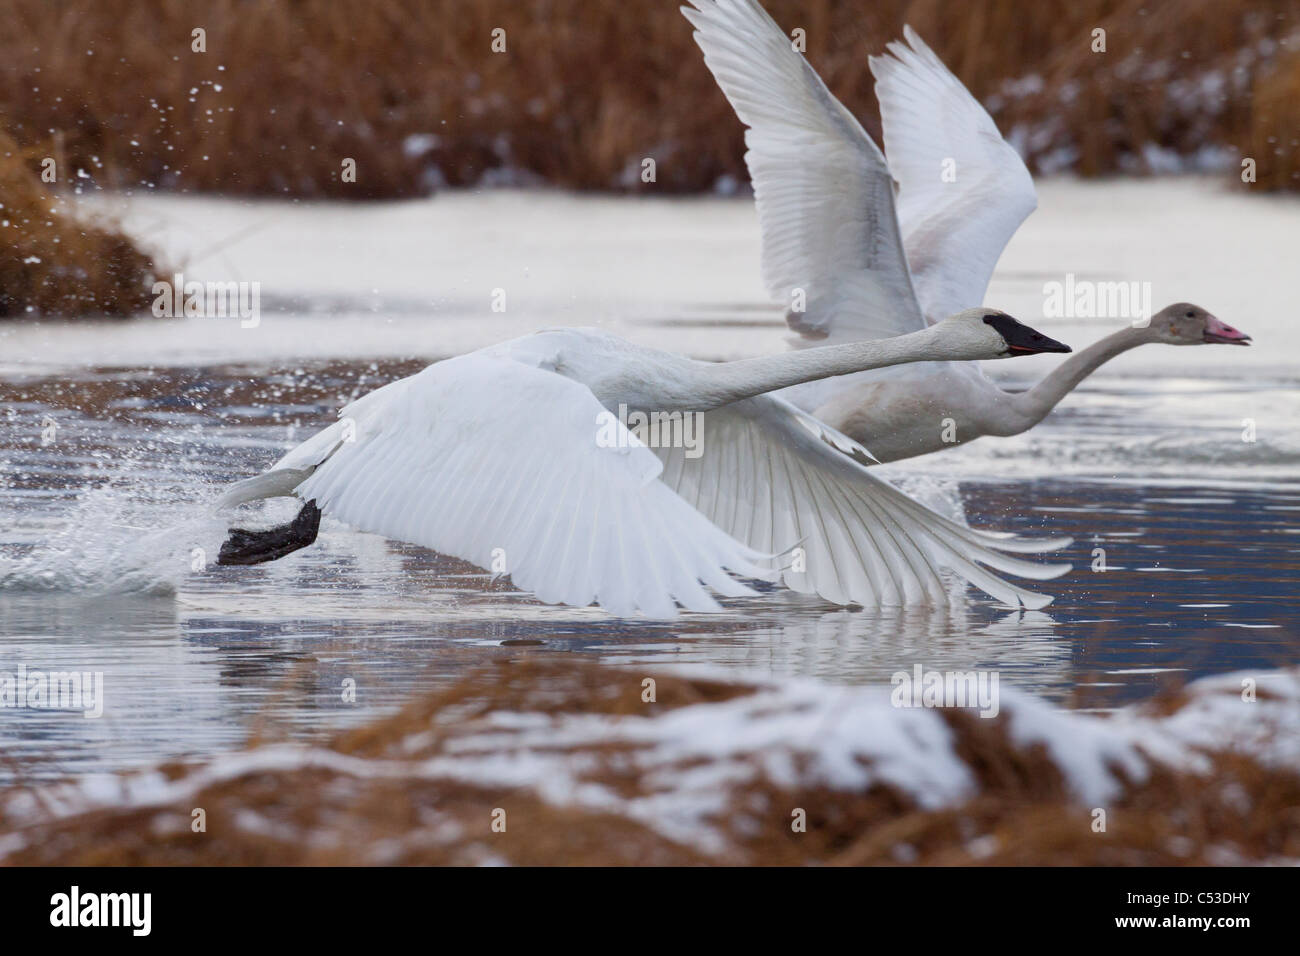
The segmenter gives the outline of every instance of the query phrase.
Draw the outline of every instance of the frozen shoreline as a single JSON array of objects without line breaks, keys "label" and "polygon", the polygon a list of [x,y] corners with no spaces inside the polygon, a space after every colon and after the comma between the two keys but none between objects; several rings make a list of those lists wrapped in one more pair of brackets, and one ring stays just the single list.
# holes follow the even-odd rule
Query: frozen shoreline
[{"label": "frozen shoreline", "polygon": [[[780,310],[764,292],[759,271],[759,236],[753,202],[747,199],[632,199],[538,191],[446,192],[425,200],[365,205],[264,202],[165,195],[93,195],[78,200],[88,212],[120,216],[128,232],[191,280],[259,282],[264,308],[257,328],[241,328],[238,320],[205,319],[0,323],[0,371],[18,377],[77,366],[132,367],[449,356],[546,326],[601,325],[637,340],[708,358],[725,359],[782,350],[786,333]],[[1131,377],[1153,371],[1174,378],[1295,380],[1300,331],[1283,296],[1293,236],[1300,232],[1300,199],[1235,195],[1216,179],[1186,178],[1092,182],[1049,180],[1039,184],[1040,206],[1008,246],[986,299],[1078,346],[1120,326],[1117,320],[1042,319],[1044,282],[1078,278],[1151,282],[1154,307],[1184,299],[1203,305],[1254,336],[1258,347],[1225,356],[1220,349],[1139,349],[1105,366],[1099,378]],[[997,375],[1030,380],[1053,365],[1048,357],[993,364]],[[492,312],[493,291],[505,290],[506,312]]]}]

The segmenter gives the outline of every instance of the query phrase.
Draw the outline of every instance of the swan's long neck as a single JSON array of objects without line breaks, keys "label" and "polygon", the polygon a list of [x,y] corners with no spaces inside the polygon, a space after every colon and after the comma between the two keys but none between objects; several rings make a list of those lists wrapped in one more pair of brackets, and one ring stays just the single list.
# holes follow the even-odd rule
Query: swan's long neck
[{"label": "swan's long neck", "polygon": [[1073,355],[1028,391],[1010,396],[1010,404],[1016,415],[1023,420],[1015,431],[1021,431],[1040,421],[1085,378],[1106,362],[1128,350],[1149,341],[1145,329],[1126,328],[1105,337]]},{"label": "swan's long neck", "polygon": [[701,408],[717,407],[768,392],[811,381],[865,370],[918,361],[940,361],[961,356],[945,354],[949,351],[931,328],[886,339],[813,348],[717,364],[701,364],[698,386]]}]

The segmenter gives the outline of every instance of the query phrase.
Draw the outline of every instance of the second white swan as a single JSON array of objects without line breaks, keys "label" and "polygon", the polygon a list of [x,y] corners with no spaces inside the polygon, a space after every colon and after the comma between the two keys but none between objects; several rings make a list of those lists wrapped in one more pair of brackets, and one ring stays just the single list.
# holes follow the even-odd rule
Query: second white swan
[{"label": "second white swan", "polygon": [[[906,43],[889,43],[889,55],[869,58],[883,122],[884,156],[856,119],[835,97],[757,0],[691,0],[695,8],[682,7],[712,73],[742,122],[762,234],[762,270],[770,293],[791,307],[786,317],[800,347],[843,341],[880,339],[920,329],[952,313],[981,304],[999,256],[1018,227],[1038,205],[1032,180],[1017,152],[1002,138],[991,117],[912,29],[905,29]],[[1147,343],[1247,345],[1251,338],[1195,305],[1180,303],[1164,308],[1143,327],[1123,329],[1082,350],[1026,393],[1007,392],[971,363],[929,363],[817,382],[791,390],[783,396],[868,447],[881,462],[945,449],[983,435],[1012,436],[1035,425],[1088,374],[1124,351]]]}]

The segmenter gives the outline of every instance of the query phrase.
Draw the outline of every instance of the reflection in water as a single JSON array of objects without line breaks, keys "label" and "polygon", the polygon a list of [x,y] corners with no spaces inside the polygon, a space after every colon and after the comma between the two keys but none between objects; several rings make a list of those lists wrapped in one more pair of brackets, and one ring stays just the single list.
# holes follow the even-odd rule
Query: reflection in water
[{"label": "reflection in water", "polygon": [[[1052,618],[1044,612],[1009,612],[968,606],[901,608],[867,612],[847,609],[825,611],[825,605],[810,602],[801,612],[782,615],[793,620],[679,640],[672,662],[709,665],[738,669],[756,676],[804,676],[845,683],[888,682],[893,674],[919,663],[928,669],[949,670],[996,667],[1004,679],[1045,690],[1068,680],[1069,645],[1055,639]],[[648,664],[661,663],[665,648],[654,644],[633,649],[617,648],[610,654],[613,660],[629,659]]]},{"label": "reflection in water", "polygon": [[[1110,418],[1060,409],[1049,426],[1091,452],[1080,474],[1066,469],[1058,446],[1053,475],[1026,481],[1040,453],[1011,444],[997,446],[983,475],[972,474],[967,452],[960,483],[942,478],[940,455],[919,461],[908,485],[941,511],[962,510],[975,526],[1076,535],[1073,574],[1049,584],[1059,600],[1043,612],[1011,612],[970,591],[945,608],[844,610],[773,588],[718,615],[688,615],[670,624],[612,620],[600,611],[545,607],[464,563],[325,522],[318,545],[281,562],[252,568],[210,567],[226,525],[204,508],[221,483],[255,471],[320,425],[348,396],[411,370],[410,363],[357,367],[334,363],[306,372],[185,368],[154,376],[90,371],[84,381],[41,380],[0,387],[0,456],[6,480],[0,495],[0,671],[28,668],[104,671],[106,704],[102,719],[42,709],[0,709],[0,778],[82,772],[237,746],[250,731],[299,736],[362,721],[486,661],[532,654],[587,654],[630,666],[702,665],[738,676],[809,676],[840,683],[886,682],[899,670],[995,668],[1005,681],[1074,707],[1105,709],[1148,695],[1166,679],[1300,662],[1296,633],[1300,492],[1294,484],[1098,480]],[[1127,402],[1122,457],[1127,462],[1143,406]],[[1224,463],[1240,453],[1233,433],[1218,453],[1204,439],[1198,455]],[[40,422],[50,415],[60,424],[55,442],[42,444]],[[295,510],[289,502],[272,502],[265,517],[282,519]],[[343,700],[348,680],[357,682],[356,703]],[[1182,413],[1196,418],[1196,399],[1183,398]],[[1100,550],[1107,570],[1092,571]]]}]

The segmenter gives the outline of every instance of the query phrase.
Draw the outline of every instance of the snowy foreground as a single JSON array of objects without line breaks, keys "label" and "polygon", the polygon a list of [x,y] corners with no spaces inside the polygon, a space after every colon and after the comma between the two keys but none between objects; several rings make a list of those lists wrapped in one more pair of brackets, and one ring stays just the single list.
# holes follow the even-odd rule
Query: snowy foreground
[{"label": "snowy foreground", "polygon": [[[1167,797],[1161,820],[1195,819],[1205,800],[1220,800],[1213,840],[1173,828],[1145,858],[1187,857],[1213,863],[1284,861],[1300,853],[1297,835],[1260,800],[1300,787],[1300,673],[1287,671],[1222,675],[1192,683],[1173,698],[1099,717],[1063,710],[1003,686],[995,718],[984,720],[973,710],[897,707],[888,687],[832,687],[806,680],[736,686],[698,675],[659,677],[660,703],[645,703],[642,674],[574,661],[566,687],[541,690],[537,667],[553,677],[559,665],[523,662],[500,670],[475,693],[455,693],[412,703],[401,714],[320,747],[271,742],[188,766],[105,775],[0,796],[0,861],[60,862],[58,832],[75,829],[81,847],[97,827],[105,830],[106,860],[213,861],[291,853],[290,862],[526,862],[528,841],[547,831],[621,820],[636,835],[604,840],[594,862],[613,862],[637,846],[661,860],[780,861],[767,841],[808,836],[806,857],[828,859],[824,829],[850,821],[848,836],[861,836],[903,814],[931,823],[947,810],[997,803],[1004,813],[1030,804],[1053,807],[1056,821],[1082,846],[1134,852],[1154,834],[1136,834],[1132,818]],[[1011,837],[981,832],[977,813],[963,824],[956,842],[968,862],[994,856]],[[1275,823],[1291,835],[1241,846],[1226,815],[1253,834]],[[890,861],[911,862],[918,850],[902,835],[877,848]],[[192,832],[195,807],[205,808],[206,832]],[[400,798],[412,817],[394,831],[403,814],[389,805]]]}]

